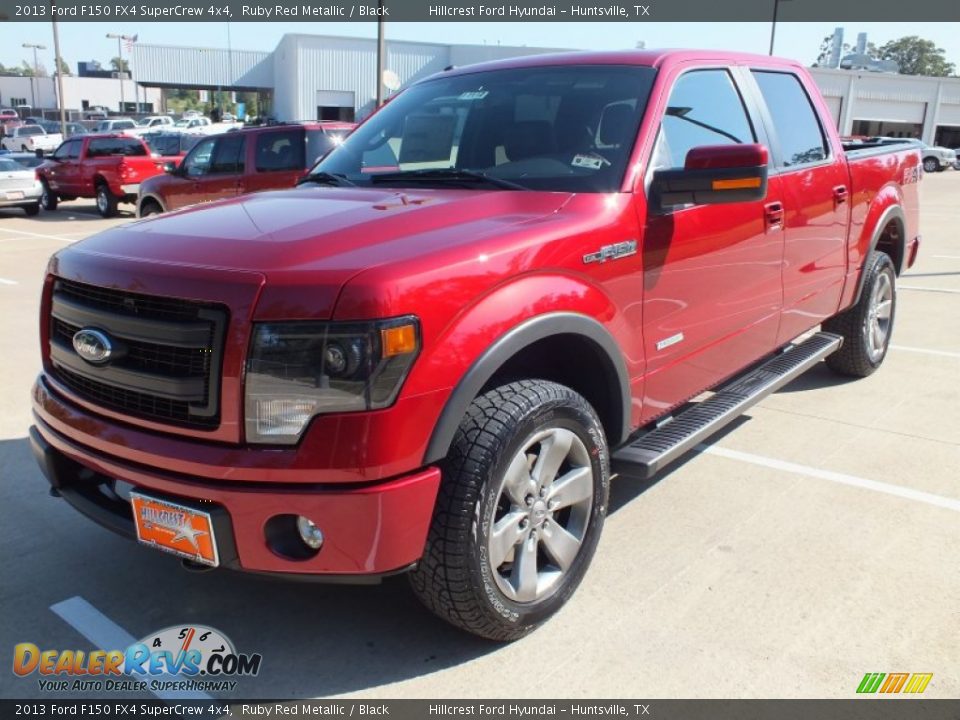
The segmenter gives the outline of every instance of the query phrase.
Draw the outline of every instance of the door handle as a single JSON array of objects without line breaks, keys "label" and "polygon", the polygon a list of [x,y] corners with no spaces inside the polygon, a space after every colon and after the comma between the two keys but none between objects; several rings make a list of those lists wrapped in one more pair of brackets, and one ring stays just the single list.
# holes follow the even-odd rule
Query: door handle
[{"label": "door handle", "polygon": [[846,203],[848,198],[848,191],[846,186],[841,185],[833,188],[833,194],[834,200],[836,205],[840,205]]},{"label": "door handle", "polygon": [[771,202],[764,206],[765,223],[768,230],[778,229],[783,226],[784,216],[784,208],[782,202]]}]

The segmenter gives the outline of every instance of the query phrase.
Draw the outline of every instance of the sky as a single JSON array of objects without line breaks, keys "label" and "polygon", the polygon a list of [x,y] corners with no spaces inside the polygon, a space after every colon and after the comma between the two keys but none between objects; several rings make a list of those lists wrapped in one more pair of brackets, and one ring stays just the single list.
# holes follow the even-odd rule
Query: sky
[{"label": "sky", "polygon": [[[771,23],[578,23],[549,22],[481,23],[483,22],[386,23],[386,38],[457,44],[493,44],[603,50],[633,48],[642,40],[647,48],[668,47],[727,49],[767,54],[770,38]],[[106,33],[138,34],[141,43],[227,48],[228,32],[233,49],[271,51],[285,33],[296,33],[376,37],[376,23],[299,22],[167,23],[118,21],[107,23],[60,23],[61,54],[76,74],[76,62],[96,59],[106,66],[116,54],[116,41],[105,38]],[[846,43],[855,44],[857,33],[864,32],[877,45],[908,35],[917,35],[932,40],[946,51],[947,60],[960,67],[960,36],[954,23],[870,22],[844,25]],[[48,49],[39,52],[39,60],[48,70],[53,68],[52,31],[49,23],[0,24],[0,64],[15,65],[26,59],[32,63],[32,51],[20,47],[24,42],[44,44]],[[799,60],[809,65],[815,60],[823,37],[833,33],[837,23],[777,23],[775,54]]]}]

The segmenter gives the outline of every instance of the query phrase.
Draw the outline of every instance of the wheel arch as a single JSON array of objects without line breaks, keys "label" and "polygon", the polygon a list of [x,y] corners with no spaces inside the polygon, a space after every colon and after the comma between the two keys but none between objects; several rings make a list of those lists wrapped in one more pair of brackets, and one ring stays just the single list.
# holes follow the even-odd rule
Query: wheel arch
[{"label": "wheel arch", "polygon": [[[628,434],[631,403],[629,378],[623,355],[615,339],[601,323],[588,316],[570,312],[557,312],[534,317],[514,327],[491,344],[470,367],[451,393],[432,432],[424,457],[424,464],[440,461],[446,455],[461,421],[474,399],[488,388],[515,380],[536,360],[537,370],[533,377],[559,382],[582,394],[597,411],[611,447],[621,444]],[[561,356],[556,352],[562,343],[564,352]],[[546,363],[542,362],[545,354],[550,360]]]},{"label": "wheel arch", "polygon": [[887,207],[882,213],[875,224],[871,239],[863,255],[856,290],[852,304],[855,305],[859,300],[862,293],[866,275],[864,271],[865,265],[872,252],[879,250],[888,254],[892,259],[897,277],[901,274],[906,258],[906,218],[903,208],[898,204],[894,204]]},{"label": "wheel arch", "polygon": [[155,195],[150,193],[138,197],[136,204],[136,216],[141,218],[142,207],[148,202],[154,202],[160,207],[161,213],[168,212],[167,211],[162,201]]}]

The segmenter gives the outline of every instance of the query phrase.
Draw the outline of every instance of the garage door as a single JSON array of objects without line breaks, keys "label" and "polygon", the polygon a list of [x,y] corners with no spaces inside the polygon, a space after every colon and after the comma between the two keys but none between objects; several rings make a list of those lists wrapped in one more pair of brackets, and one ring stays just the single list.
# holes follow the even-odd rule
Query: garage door
[{"label": "garage door", "polygon": [[853,110],[855,118],[865,120],[879,120],[891,122],[916,123],[922,123],[924,119],[926,102],[902,102],[890,100],[875,100],[857,99]]}]

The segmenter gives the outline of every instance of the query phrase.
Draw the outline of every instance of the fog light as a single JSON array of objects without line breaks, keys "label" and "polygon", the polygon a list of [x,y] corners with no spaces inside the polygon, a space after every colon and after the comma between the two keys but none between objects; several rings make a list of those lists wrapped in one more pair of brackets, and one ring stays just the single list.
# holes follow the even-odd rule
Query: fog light
[{"label": "fog light", "polygon": [[318,550],[322,545],[324,540],[322,532],[316,524],[308,518],[301,516],[297,516],[296,526],[301,539],[310,549]]}]

